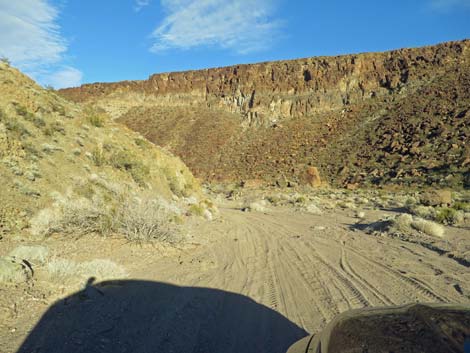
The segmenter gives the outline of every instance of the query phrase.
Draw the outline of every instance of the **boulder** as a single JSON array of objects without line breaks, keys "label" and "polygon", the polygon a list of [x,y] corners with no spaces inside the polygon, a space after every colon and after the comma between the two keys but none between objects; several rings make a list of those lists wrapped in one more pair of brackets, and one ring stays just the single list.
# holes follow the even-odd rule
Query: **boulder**
[{"label": "boulder", "polygon": [[30,268],[28,267],[26,263],[17,261],[16,259],[9,257],[0,257],[0,283],[16,283],[25,282],[29,278],[32,273]]},{"label": "boulder", "polygon": [[306,173],[306,180],[307,184],[313,187],[320,187],[322,184],[321,178],[319,173],[318,168],[314,167],[308,167]]},{"label": "boulder", "polygon": [[431,190],[433,191],[428,191],[423,193],[420,195],[420,199],[421,203],[427,206],[433,206],[450,205],[452,202],[452,194],[450,190]]}]

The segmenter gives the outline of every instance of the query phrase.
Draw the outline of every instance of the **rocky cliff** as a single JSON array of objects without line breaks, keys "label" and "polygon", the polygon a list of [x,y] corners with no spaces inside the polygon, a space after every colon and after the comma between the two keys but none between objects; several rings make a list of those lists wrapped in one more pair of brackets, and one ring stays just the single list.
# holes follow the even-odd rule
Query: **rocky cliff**
[{"label": "rocky cliff", "polygon": [[[468,102],[466,81],[462,77],[467,75],[470,58],[470,41],[466,40],[421,48],[396,50],[391,52],[312,58],[154,75],[147,80],[90,84],[59,91],[63,96],[78,102],[90,102],[101,107],[131,127],[141,132],[158,144],[166,146],[182,157],[196,174],[207,179],[261,179],[278,182],[285,179],[301,182],[303,172],[310,165],[320,166],[321,171],[331,182],[348,183],[360,183],[369,178],[356,177],[355,166],[345,168],[337,163],[350,164],[348,156],[355,153],[364,148],[365,141],[352,142],[359,126],[372,131],[380,130],[381,123],[393,125],[386,119],[392,107],[406,106],[406,116],[396,115],[400,122],[406,122],[408,117],[421,115],[423,119],[430,116],[442,122],[450,111],[442,108],[442,104],[434,104],[432,109],[422,105],[423,94],[439,102],[450,99],[450,105],[465,107]],[[443,96],[452,87],[460,87],[459,94],[453,98]],[[446,87],[436,87],[438,80],[445,81]],[[421,133],[419,127],[412,130],[415,135]],[[358,166],[363,174],[367,166]],[[406,96],[414,101],[407,103]],[[331,155],[336,155],[335,160],[330,160]]]}]

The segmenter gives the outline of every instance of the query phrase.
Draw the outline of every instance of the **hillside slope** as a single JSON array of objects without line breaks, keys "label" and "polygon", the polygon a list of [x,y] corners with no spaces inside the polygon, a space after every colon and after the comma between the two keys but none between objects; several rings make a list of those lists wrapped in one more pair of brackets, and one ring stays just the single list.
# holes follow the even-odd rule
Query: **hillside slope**
[{"label": "hillside slope", "polygon": [[62,98],[52,91],[43,89],[27,77],[5,63],[0,64],[0,234],[18,234],[30,227],[30,220],[40,211],[58,202],[70,202],[68,211],[78,212],[78,207],[95,208],[98,217],[103,216],[102,207],[116,206],[123,195],[138,195],[147,194],[150,198],[172,200],[181,196],[198,195],[200,189],[192,174],[178,158],[151,144],[137,133],[110,120],[106,114],[85,106],[81,107]]},{"label": "hillside slope", "polygon": [[[205,70],[153,75],[147,80],[104,84],[98,83],[59,91],[63,96],[78,102],[88,102],[106,110],[110,114],[159,145],[167,147],[182,158],[196,175],[209,180],[237,180],[262,179],[269,183],[283,185],[288,181],[302,183],[308,166],[318,166],[322,175],[331,183],[336,185],[363,184],[437,185],[468,188],[468,150],[465,144],[468,132],[470,41],[466,40],[422,48],[397,50],[389,52],[314,58],[236,66]],[[436,133],[440,128],[446,129],[446,134]],[[449,151],[451,158],[445,158]]]}]

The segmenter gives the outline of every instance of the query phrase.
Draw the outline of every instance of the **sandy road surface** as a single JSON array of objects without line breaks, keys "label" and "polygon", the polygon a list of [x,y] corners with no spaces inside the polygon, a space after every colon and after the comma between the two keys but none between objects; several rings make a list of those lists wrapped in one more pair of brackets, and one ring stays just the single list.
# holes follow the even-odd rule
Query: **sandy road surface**
[{"label": "sandy road surface", "polygon": [[[221,222],[203,223],[196,231],[198,237],[207,239],[206,243],[173,256],[141,260],[135,256],[127,265],[134,277],[142,280],[99,286],[99,291],[92,288],[83,300],[71,298],[65,303],[56,304],[38,325],[20,352],[28,352],[42,346],[37,352],[58,352],[65,346],[69,352],[96,352],[283,352],[293,342],[309,333],[315,333],[337,314],[352,308],[401,304],[412,302],[437,302],[470,303],[470,271],[453,260],[417,245],[386,237],[378,237],[350,230],[352,219],[344,215],[332,213],[321,216],[308,215],[286,210],[276,210],[266,214],[255,212],[247,213],[231,209],[223,209]],[[48,332],[61,332],[52,337]]]}]

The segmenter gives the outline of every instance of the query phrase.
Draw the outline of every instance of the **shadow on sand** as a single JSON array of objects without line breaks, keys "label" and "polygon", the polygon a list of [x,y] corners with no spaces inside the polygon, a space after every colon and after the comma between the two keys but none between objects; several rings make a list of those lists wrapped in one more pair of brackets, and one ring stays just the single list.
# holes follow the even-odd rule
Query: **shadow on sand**
[{"label": "shadow on sand", "polygon": [[92,277],[88,282],[85,289],[53,304],[44,315],[19,349],[18,353],[91,352],[111,353],[124,352],[215,352],[258,352],[284,353],[293,342],[307,335],[305,331],[278,313],[244,296],[219,290],[204,288],[181,287],[163,283],[134,280],[111,281],[94,284]]}]

